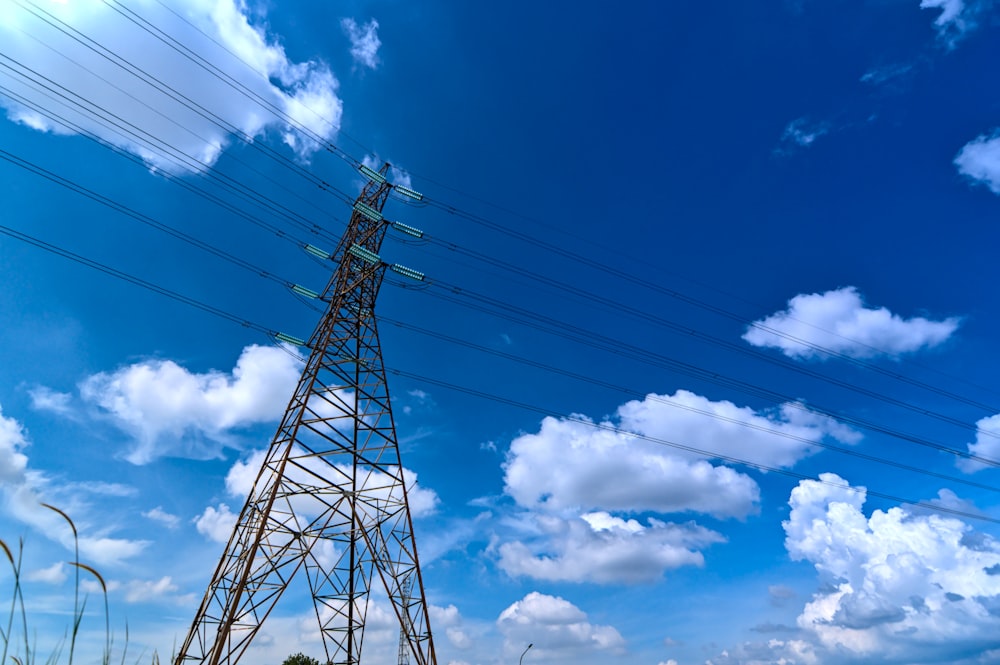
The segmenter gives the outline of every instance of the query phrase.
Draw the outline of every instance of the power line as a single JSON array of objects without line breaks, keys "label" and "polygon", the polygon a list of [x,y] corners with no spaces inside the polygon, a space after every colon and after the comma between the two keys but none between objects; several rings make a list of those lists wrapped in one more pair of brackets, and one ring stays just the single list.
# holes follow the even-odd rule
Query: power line
[{"label": "power line", "polygon": [[467,348],[582,382],[594,385],[642,399],[646,399],[675,408],[772,435],[797,441],[819,448],[916,473],[971,486],[993,492],[1000,492],[1000,488],[906,464],[893,460],[830,444],[821,440],[798,435],[745,421],[677,402],[658,395],[648,395],[636,390],[524,357],[473,343],[463,339],[382,316],[381,321],[409,331],[440,340],[450,344]]},{"label": "power line", "polygon": [[[395,375],[460,392],[476,397],[557,418],[632,439],[642,440],[733,464],[737,464],[802,480],[808,480],[844,488],[843,485],[778,467],[774,467],[661,438],[621,429],[606,423],[599,423],[570,414],[566,414],[466,387],[388,367],[386,371]],[[218,308],[100,263],[1,224],[0,233],[106,274],[123,280],[197,309],[272,337],[278,334],[265,327]],[[955,516],[1000,524],[1000,520],[983,514],[960,510],[923,501],[907,499],[891,494],[865,489],[866,494],[889,500]],[[850,486],[846,486],[852,491],[860,491]]]},{"label": "power line", "polygon": [[[263,195],[240,182],[140,128],[101,106],[80,96],[15,59],[0,52],[0,59],[10,61],[24,72],[0,61],[0,67],[10,70],[41,94],[55,101],[50,93],[76,107],[84,116],[89,117],[127,141],[133,140],[154,152],[175,160],[179,158],[187,162],[189,168],[215,182],[239,197],[249,201],[313,233],[326,234],[322,227],[270,198]],[[91,137],[92,133],[41,105],[31,101],[4,87],[8,95],[32,109],[61,124],[77,128],[86,136]],[[108,143],[99,137],[92,139],[107,147]],[[250,170],[260,174],[256,169],[237,159]],[[40,92],[36,86],[40,86],[49,92]],[[284,187],[272,179],[278,187]],[[286,190],[301,198],[297,193]]]},{"label": "power line", "polygon": [[[291,281],[278,278],[262,268],[204,242],[104,197],[88,189],[7,152],[0,149],[0,157],[29,171],[133,218],[171,235],[260,276],[289,287],[293,285]],[[950,454],[973,458],[969,453],[946,447],[934,445],[934,447]],[[986,464],[997,464],[992,459],[975,457]],[[485,298],[481,296],[476,296],[480,301]],[[793,399],[785,401],[795,403]],[[844,419],[839,414],[837,419]],[[520,310],[523,315],[526,310]]]},{"label": "power line", "polygon": [[[594,295],[595,300],[615,309],[671,329],[679,333],[746,355],[757,358],[800,374],[811,377],[871,398],[923,415],[995,438],[1000,438],[1000,434],[979,428],[962,420],[931,410],[861,386],[851,382],[834,378],[807,368],[707,334],[696,329],[671,322],[652,314],[620,304],[612,300]],[[436,285],[452,293],[478,301],[497,308],[540,320],[557,327],[571,328],[575,327],[552,318],[456,285],[431,281],[431,285]],[[570,285],[562,284],[563,288],[578,294],[586,292]],[[553,283],[558,282],[544,278]]]},{"label": "power line", "polygon": [[[730,377],[718,372],[706,369],[569,324],[562,324],[541,315],[521,316],[501,312],[482,305],[466,302],[445,294],[430,290],[425,292],[434,297],[451,302],[593,348],[598,349],[652,366],[666,369],[780,404],[787,404],[794,408],[807,410],[793,397]],[[904,432],[855,416],[847,414],[810,402],[809,411],[829,416],[843,422],[904,441],[982,463],[991,466],[1000,466],[1000,460],[984,457],[949,447],[916,435]],[[512,305],[504,309],[517,310]]]},{"label": "power line", "polygon": [[273,337],[276,332],[249,320],[208,304],[124,272],[42,240],[4,225],[0,225],[0,233],[29,244],[45,251],[70,260],[108,275],[125,281],[132,284],[242,326]]},{"label": "power line", "polygon": [[19,0],[14,0],[18,5],[49,25],[109,62],[208,121],[218,126],[292,171],[348,203],[353,200],[350,196],[321,179],[264,143],[256,141],[244,131],[164,82],[160,79],[86,35],[40,7],[31,0],[26,0],[34,9],[29,9]]},{"label": "power line", "polygon": [[[999,410],[944,389],[835,351],[753,321],[748,321],[741,316],[696,298],[688,296],[641,278],[609,265],[506,227],[485,218],[427,198],[426,202],[452,214],[460,216],[512,237],[516,238],[617,277],[659,292],[682,301],[762,330],[892,378],[977,407],[992,412]],[[292,118],[183,44],[120,3],[111,4],[105,0],[107,5],[129,20],[219,79],[241,94],[250,98],[286,122],[293,122]],[[804,369],[801,365],[795,365],[760,352],[752,351],[740,345],[727,342],[729,348],[744,353],[754,353],[759,358],[811,376],[836,383],[837,381],[819,372]],[[37,9],[60,23],[65,24],[27,0]],[[324,139],[314,137],[320,145],[333,145]],[[229,125],[228,130],[238,134],[240,130]],[[855,386],[848,382],[839,382],[841,386]],[[148,75],[142,70],[129,63],[130,67]],[[480,260],[487,256],[473,252]],[[898,405],[905,405],[901,400],[893,400]],[[507,269],[520,270],[507,264]],[[84,35],[82,36],[90,42],[98,44]],[[68,26],[74,33],[83,34]],[[359,164],[356,159],[350,158],[354,163]],[[298,129],[307,129],[298,124]],[[45,22],[58,28],[50,21]],[[110,52],[101,45],[102,50]],[[182,95],[186,101],[192,101]],[[534,278],[540,278],[536,272]],[[179,100],[177,95],[170,95]],[[151,77],[159,83],[159,79]]]},{"label": "power line", "polygon": [[[629,438],[633,438],[734,464],[737,464],[802,480],[809,480],[853,491],[859,491],[853,487],[831,482],[782,468],[765,465],[740,458],[721,454],[665,439],[618,428],[607,423],[599,423],[575,415],[562,413],[534,405],[413,373],[391,368],[385,368],[392,374],[427,384],[434,385],[489,401],[514,407]],[[958,516],[1000,524],[1000,518],[994,518],[982,514],[954,509],[923,501],[906,499],[895,495],[864,489],[867,494],[885,499]]]},{"label": "power line", "polygon": [[208,243],[97,193],[92,190],[60,176],[37,165],[0,148],[0,158],[23,169],[101,204],[182,241],[263,278],[288,287],[292,286],[294,282],[279,277],[261,267]]}]

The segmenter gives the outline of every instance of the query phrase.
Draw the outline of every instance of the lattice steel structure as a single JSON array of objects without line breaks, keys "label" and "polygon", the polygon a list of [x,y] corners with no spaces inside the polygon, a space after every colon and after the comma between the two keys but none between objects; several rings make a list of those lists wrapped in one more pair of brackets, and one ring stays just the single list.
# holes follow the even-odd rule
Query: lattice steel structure
[{"label": "lattice steel structure", "polygon": [[332,257],[337,267],[322,296],[329,306],[307,344],[311,350],[300,379],[187,636],[176,658],[175,665],[234,665],[245,652],[297,572],[305,574],[329,664],[358,664],[363,644],[365,618],[373,585],[382,587],[392,604],[409,654],[417,665],[436,665],[435,654],[374,311],[385,268],[378,255],[388,226],[381,214],[392,185],[386,182],[387,163],[378,172],[362,167],[370,179],[355,204],[350,223]]}]

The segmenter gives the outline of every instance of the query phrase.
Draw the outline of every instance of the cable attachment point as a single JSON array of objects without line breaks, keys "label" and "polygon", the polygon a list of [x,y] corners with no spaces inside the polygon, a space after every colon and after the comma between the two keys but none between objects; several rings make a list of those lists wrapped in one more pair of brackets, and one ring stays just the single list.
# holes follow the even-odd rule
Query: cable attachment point
[{"label": "cable attachment point", "polygon": [[326,260],[332,260],[332,255],[325,251],[310,244],[306,244],[303,249],[307,252],[319,258]]},{"label": "cable attachment point", "polygon": [[275,332],[274,337],[279,341],[302,347],[307,346],[306,342],[299,338],[280,332]]},{"label": "cable attachment point", "polygon": [[399,264],[391,264],[389,269],[405,277],[418,281],[424,281],[425,277],[425,274]]},{"label": "cable attachment point", "polygon": [[424,197],[422,194],[411,189],[400,185],[393,185],[393,188],[400,194],[417,201],[422,201]]},{"label": "cable attachment point", "polygon": [[386,179],[383,175],[363,164],[360,165],[358,170],[364,175],[372,181],[380,185],[386,183]]},{"label": "cable attachment point", "polygon": [[381,258],[376,254],[367,249],[356,244],[352,244],[350,248],[347,250],[349,254],[368,263],[375,265],[381,264]]},{"label": "cable attachment point", "polygon": [[390,223],[393,229],[416,238],[423,238],[424,234],[423,231],[403,223],[396,221]]},{"label": "cable attachment point", "polygon": [[302,296],[312,299],[319,299],[321,295],[317,292],[297,284],[291,284],[289,288],[295,293]]},{"label": "cable attachment point", "polygon": [[377,210],[359,201],[353,205],[354,211],[374,222],[383,222],[383,215]]}]

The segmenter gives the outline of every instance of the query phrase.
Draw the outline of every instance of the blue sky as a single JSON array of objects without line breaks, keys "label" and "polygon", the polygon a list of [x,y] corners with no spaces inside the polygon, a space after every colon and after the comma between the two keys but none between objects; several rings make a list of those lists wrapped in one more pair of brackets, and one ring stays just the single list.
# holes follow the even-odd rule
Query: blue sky
[{"label": "blue sky", "polygon": [[[426,194],[427,206],[391,199],[385,215],[427,232],[425,243],[391,232],[382,257],[427,273],[425,289],[389,279],[380,295],[381,336],[404,464],[416,482],[412,507],[440,663],[511,663],[532,643],[524,662],[672,664],[1000,663],[1000,475],[1000,400],[993,273],[1000,232],[1000,95],[995,76],[1000,13],[989,0],[874,0],[600,4],[439,2],[235,3],[231,0],[0,1],[0,231],[0,539],[25,542],[25,595],[41,653],[54,651],[73,607],[69,533],[42,500],[70,512],[80,528],[82,559],[105,575],[118,647],[128,624],[130,659],[166,656],[185,632],[301,368],[294,356],[254,327],[307,338],[319,313],[288,290],[287,281],[319,290],[331,271],[295,243],[333,249],[363,179],[351,162],[393,163],[392,180]],[[307,601],[290,593],[246,657],[249,664],[275,663],[296,650],[321,655]],[[369,610],[366,662],[394,663],[397,631],[377,596]],[[40,248],[39,241],[232,315],[247,327]],[[98,657],[103,620],[90,581],[80,660]]]}]

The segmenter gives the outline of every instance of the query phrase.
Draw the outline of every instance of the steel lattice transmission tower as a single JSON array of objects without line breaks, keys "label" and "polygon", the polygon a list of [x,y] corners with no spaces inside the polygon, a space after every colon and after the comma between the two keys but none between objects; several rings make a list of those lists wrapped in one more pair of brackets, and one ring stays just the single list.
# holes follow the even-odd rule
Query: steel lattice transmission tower
[{"label": "steel lattice transmission tower", "polygon": [[[321,297],[329,306],[307,344],[311,350],[298,384],[175,663],[179,665],[234,665],[243,655],[296,574],[307,581],[329,663],[356,665],[362,650],[366,612],[373,588],[383,588],[392,605],[408,649],[416,665],[437,665],[383,363],[374,308],[386,266],[377,255],[389,224],[380,214],[392,187],[385,179],[389,164],[377,171],[360,167],[369,180],[357,200],[348,227],[332,257],[337,267]],[[423,275],[394,264],[389,268],[420,280]],[[420,232],[395,222],[395,227],[414,236]],[[416,198],[421,195],[396,185],[398,192]]]}]

